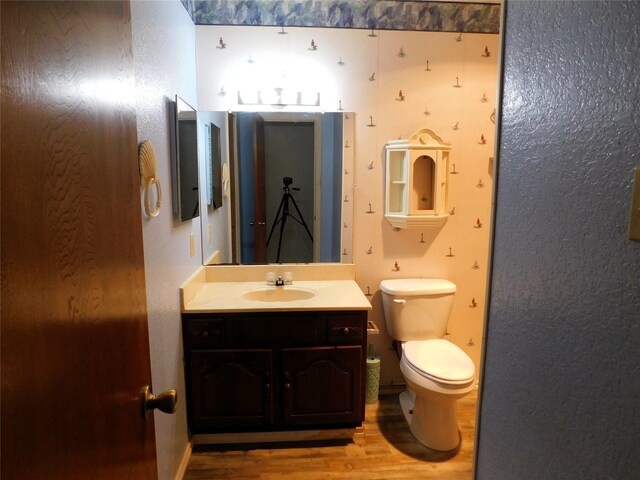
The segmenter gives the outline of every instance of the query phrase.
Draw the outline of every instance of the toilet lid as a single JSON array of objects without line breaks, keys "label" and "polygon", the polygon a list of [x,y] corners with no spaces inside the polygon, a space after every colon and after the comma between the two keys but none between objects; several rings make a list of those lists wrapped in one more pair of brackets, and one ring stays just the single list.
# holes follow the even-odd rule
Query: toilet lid
[{"label": "toilet lid", "polygon": [[418,341],[409,341],[404,344],[404,355],[406,360],[411,367],[425,375],[443,383],[466,383],[473,379],[475,371],[474,363],[464,351],[449,341],[441,339]]},{"label": "toilet lid", "polygon": [[386,293],[392,295],[412,296],[435,295],[448,294],[456,292],[456,284],[444,279],[428,278],[417,279],[393,279],[381,281],[380,286],[381,290]]}]

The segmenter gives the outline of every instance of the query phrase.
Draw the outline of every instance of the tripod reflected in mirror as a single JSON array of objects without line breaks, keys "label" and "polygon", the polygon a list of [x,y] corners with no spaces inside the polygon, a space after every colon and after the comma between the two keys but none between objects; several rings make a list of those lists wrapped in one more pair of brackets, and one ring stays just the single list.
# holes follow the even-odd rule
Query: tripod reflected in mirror
[{"label": "tripod reflected in mirror", "polygon": [[[279,234],[276,263],[280,263],[281,249],[285,227],[289,218],[291,218],[304,227],[312,243],[313,237],[302,214],[299,209],[295,200],[290,191],[292,190],[299,191],[301,189],[289,186],[293,183],[293,177],[283,177],[283,188],[284,192],[267,240],[267,246],[269,245],[274,232],[279,223]],[[289,206],[291,201],[298,217],[290,213]]]}]

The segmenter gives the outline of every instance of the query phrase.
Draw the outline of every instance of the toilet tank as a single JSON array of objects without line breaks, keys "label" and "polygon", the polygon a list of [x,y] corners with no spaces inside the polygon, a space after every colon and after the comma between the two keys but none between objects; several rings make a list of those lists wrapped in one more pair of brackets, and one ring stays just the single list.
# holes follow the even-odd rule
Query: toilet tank
[{"label": "toilet tank", "polygon": [[447,323],[451,310],[456,287],[454,283],[444,279],[393,279],[391,280],[383,280],[380,284],[387,330],[388,334],[393,338],[400,341],[419,340],[441,338],[446,334]]}]

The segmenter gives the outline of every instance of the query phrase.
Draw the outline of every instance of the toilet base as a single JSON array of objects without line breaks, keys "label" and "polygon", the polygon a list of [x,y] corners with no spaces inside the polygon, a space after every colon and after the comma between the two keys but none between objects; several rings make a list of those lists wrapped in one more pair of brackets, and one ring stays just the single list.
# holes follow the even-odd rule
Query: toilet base
[{"label": "toilet base", "polygon": [[399,397],[401,408],[412,433],[419,442],[429,448],[439,451],[448,451],[456,449],[460,443],[461,439],[458,429],[455,407],[455,400],[436,398],[419,397],[408,387]]}]

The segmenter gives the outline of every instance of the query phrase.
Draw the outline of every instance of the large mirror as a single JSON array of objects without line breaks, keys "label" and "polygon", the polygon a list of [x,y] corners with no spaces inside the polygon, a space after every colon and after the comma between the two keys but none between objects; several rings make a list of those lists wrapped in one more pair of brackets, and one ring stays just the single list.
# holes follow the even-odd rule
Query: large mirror
[{"label": "large mirror", "polygon": [[197,117],[195,109],[178,96],[176,96],[175,109],[175,156],[173,164],[173,180],[172,184],[173,192],[173,210],[176,221],[182,223],[197,217],[200,213],[198,161],[199,157],[198,152]]},{"label": "large mirror", "polygon": [[[222,141],[228,143],[219,162],[230,174],[228,179],[230,248],[231,258],[217,258],[210,247],[214,220],[211,214],[202,216],[203,246],[203,264],[228,263],[248,264],[334,262],[351,261],[351,229],[345,229],[343,219],[351,216],[349,196],[352,186],[348,172],[352,161],[353,141],[353,114],[338,112],[329,113],[283,112],[200,112],[199,118],[218,118],[215,128],[220,128]],[[225,228],[218,222],[218,228]]]}]

